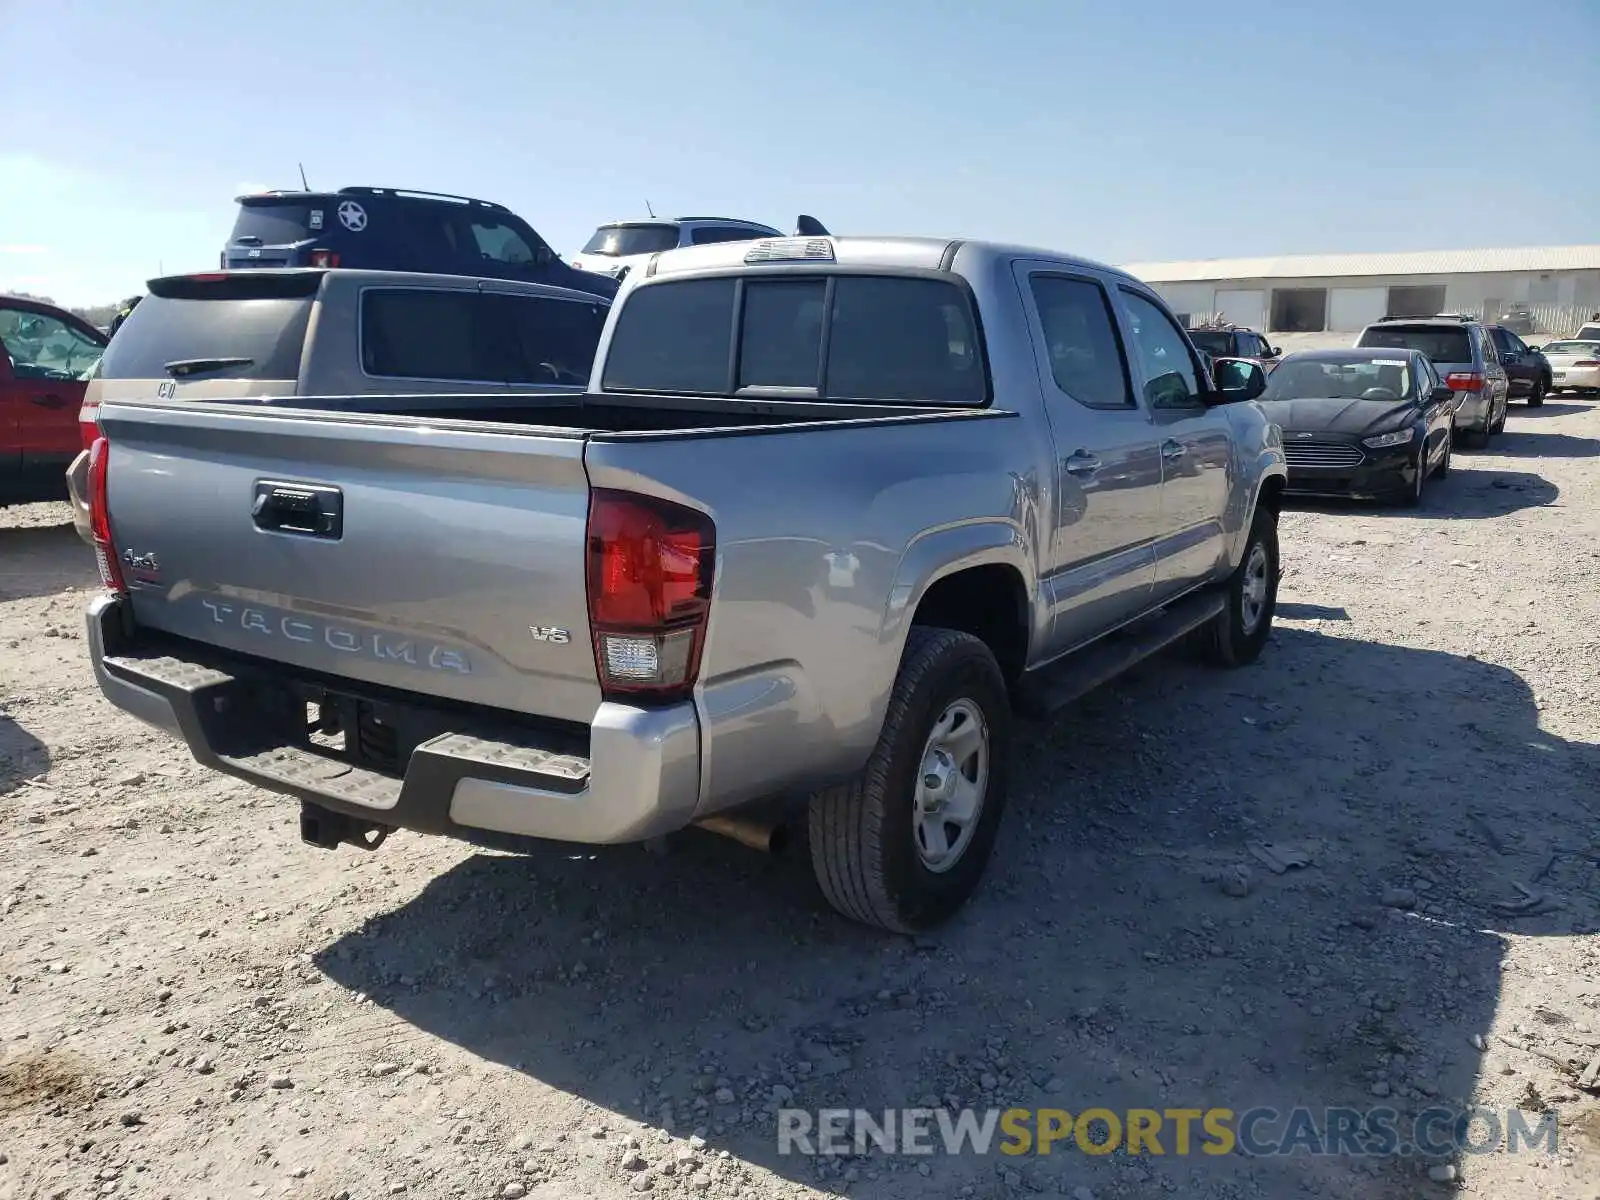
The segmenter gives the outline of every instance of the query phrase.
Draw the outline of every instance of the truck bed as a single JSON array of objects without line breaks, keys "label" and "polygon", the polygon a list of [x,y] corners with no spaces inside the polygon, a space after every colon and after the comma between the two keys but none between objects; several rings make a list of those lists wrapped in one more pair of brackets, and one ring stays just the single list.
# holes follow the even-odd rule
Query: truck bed
[{"label": "truck bed", "polygon": [[453,395],[428,394],[267,397],[245,397],[207,402],[226,407],[348,414],[352,416],[399,417],[425,421],[506,423],[581,434],[638,434],[704,432],[852,422],[872,423],[911,418],[945,418],[982,413],[986,410],[877,403],[855,403],[751,397],[729,398],[657,394],[479,394]]}]

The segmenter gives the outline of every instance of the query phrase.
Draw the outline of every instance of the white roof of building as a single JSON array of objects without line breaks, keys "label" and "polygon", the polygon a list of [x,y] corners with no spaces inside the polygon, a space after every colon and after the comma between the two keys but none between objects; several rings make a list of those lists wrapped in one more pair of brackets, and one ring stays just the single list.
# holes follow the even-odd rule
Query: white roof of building
[{"label": "white roof of building", "polygon": [[1212,280],[1456,274],[1494,272],[1531,272],[1579,270],[1600,270],[1600,244],[1589,245],[1353,254],[1296,255],[1123,264],[1122,269],[1148,282],[1195,282]]}]

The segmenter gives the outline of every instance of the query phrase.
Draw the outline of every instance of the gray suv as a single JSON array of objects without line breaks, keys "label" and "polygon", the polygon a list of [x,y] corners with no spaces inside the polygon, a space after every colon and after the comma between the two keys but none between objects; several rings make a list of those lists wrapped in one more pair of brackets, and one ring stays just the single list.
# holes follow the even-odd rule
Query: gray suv
[{"label": "gray suv", "polygon": [[[458,405],[473,395],[546,393],[579,396],[584,390],[611,301],[593,294],[529,282],[407,272],[309,268],[212,272],[154,279],[89,377],[80,422],[93,424],[101,400],[171,399],[205,401],[225,397],[452,395]],[[79,535],[91,541],[87,496],[87,450],[68,469],[68,485]]]},{"label": "gray suv", "polygon": [[1355,344],[1358,348],[1375,349],[1388,348],[1418,350],[1427,356],[1444,382],[1459,398],[1454,428],[1466,444],[1485,449],[1491,436],[1504,430],[1509,393],[1509,377],[1486,327],[1469,316],[1443,314],[1428,318],[1390,318],[1365,327]]}]

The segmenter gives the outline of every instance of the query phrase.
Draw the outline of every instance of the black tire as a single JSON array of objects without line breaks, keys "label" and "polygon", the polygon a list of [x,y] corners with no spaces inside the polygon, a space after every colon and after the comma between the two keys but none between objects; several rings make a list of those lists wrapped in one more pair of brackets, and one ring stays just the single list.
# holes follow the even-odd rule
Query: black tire
[{"label": "black tire", "polygon": [[1548,388],[1547,382],[1541,377],[1535,384],[1527,399],[1528,407],[1533,408],[1542,408]]},{"label": "black tire", "polygon": [[1399,501],[1405,508],[1417,508],[1421,506],[1425,494],[1428,471],[1427,464],[1427,451],[1425,442],[1419,453],[1414,482],[1399,494]]},{"label": "black tire", "polygon": [[1448,477],[1450,469],[1453,450],[1453,437],[1451,433],[1447,433],[1444,442],[1444,454],[1434,472],[1436,479],[1443,479]]},{"label": "black tire", "polygon": [[1505,406],[1501,411],[1497,420],[1491,420],[1488,429],[1488,434],[1499,434],[1504,432],[1508,416],[1509,404],[1509,399],[1506,400]]},{"label": "black tire", "polygon": [[[992,851],[1006,797],[1012,718],[1004,678],[988,646],[969,634],[940,628],[912,627],[877,745],[866,766],[853,780],[813,794],[809,803],[809,840],[814,875],[828,903],[847,918],[895,932],[913,933],[930,928],[951,917],[976,889]],[[941,871],[930,870],[919,851],[912,820],[924,750],[937,721],[961,699],[974,705],[988,728],[987,773],[972,834],[951,865]]]},{"label": "black tire", "polygon": [[1462,443],[1466,447],[1476,449],[1486,449],[1489,444],[1490,433],[1487,427],[1482,430],[1475,430],[1465,429],[1461,431]]},{"label": "black tire", "polygon": [[[1270,635],[1280,575],[1279,547],[1276,518],[1268,511],[1257,509],[1239,566],[1225,585],[1226,605],[1222,613],[1196,632],[1196,647],[1204,659],[1214,665],[1227,668],[1244,666],[1256,660]],[[1247,578],[1251,573],[1253,558],[1258,547],[1264,552],[1265,595],[1253,626],[1247,626],[1244,601]]]}]

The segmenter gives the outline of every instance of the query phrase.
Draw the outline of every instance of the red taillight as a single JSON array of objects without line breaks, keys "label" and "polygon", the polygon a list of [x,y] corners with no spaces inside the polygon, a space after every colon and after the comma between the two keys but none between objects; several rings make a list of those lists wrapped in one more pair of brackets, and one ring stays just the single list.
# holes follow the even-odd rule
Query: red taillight
[{"label": "red taillight", "polygon": [[127,591],[112,539],[108,506],[107,482],[110,447],[107,438],[102,435],[96,438],[91,446],[88,467],[88,501],[91,531],[103,584],[114,592],[122,593]]},{"label": "red taillight", "polygon": [[311,251],[310,260],[311,266],[315,268],[338,268],[340,264],[340,256],[333,251],[319,249]]},{"label": "red taillight", "polygon": [[98,426],[98,404],[86,404],[81,405],[78,420],[82,449],[92,449],[95,440],[101,436],[101,432]]},{"label": "red taillight", "polygon": [[1473,372],[1454,372],[1447,375],[1445,382],[1450,389],[1456,391],[1477,391],[1483,389],[1485,378],[1481,373]]},{"label": "red taillight", "polygon": [[709,609],[715,558],[715,526],[708,516],[696,510],[652,497],[597,488],[591,494],[587,532],[587,586],[589,614],[598,674],[603,694],[648,695],[662,700],[687,694],[696,682]]}]

